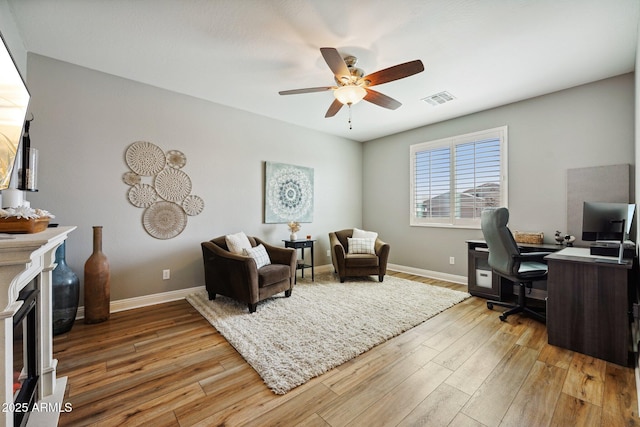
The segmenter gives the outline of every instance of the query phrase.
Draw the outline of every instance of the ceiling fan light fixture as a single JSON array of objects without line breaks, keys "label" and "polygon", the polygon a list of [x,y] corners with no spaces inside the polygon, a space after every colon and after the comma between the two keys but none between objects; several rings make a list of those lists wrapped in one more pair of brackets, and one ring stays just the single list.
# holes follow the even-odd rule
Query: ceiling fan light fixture
[{"label": "ceiling fan light fixture", "polygon": [[367,92],[363,87],[355,85],[345,85],[347,86],[342,86],[334,90],[334,95],[336,99],[340,102],[345,105],[352,105],[357,103],[363,99],[366,96]]},{"label": "ceiling fan light fixture", "polygon": [[[332,89],[335,98],[326,112],[325,118],[334,117],[345,104],[349,107],[363,100],[381,107],[391,110],[399,108],[402,104],[396,100],[372,89],[370,87],[402,79],[424,71],[424,66],[421,60],[411,61],[383,69],[367,75],[359,68],[355,67],[358,58],[352,56],[342,57],[335,48],[321,47],[320,51],[326,63],[333,73],[336,86],[315,87],[282,91],[278,93],[282,95],[288,95],[327,91]],[[348,112],[351,113],[351,107]]]}]

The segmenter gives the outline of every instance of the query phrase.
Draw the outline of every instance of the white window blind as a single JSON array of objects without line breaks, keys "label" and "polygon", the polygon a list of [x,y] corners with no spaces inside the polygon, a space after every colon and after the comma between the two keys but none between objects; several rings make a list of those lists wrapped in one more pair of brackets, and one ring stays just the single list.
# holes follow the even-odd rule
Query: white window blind
[{"label": "white window blind", "polygon": [[501,127],[484,131],[418,144],[411,146],[411,210],[410,225],[464,226],[479,227],[480,212],[486,207],[507,206],[506,152],[507,144],[507,127]]}]

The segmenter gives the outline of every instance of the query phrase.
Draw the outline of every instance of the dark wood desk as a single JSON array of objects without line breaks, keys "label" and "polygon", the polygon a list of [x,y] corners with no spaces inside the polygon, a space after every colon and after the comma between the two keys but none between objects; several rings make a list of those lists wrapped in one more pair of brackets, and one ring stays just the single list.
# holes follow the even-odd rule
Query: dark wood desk
[{"label": "dark wood desk", "polygon": [[547,304],[547,327],[549,344],[561,347],[611,362],[623,366],[629,366],[630,361],[631,327],[632,318],[631,306],[635,298],[635,288],[633,276],[636,269],[636,260],[627,260],[628,264],[607,263],[599,262],[603,257],[590,256],[588,248],[568,248],[545,257],[549,268],[547,284],[548,295]]},{"label": "dark wood desk", "polygon": [[[297,269],[302,271],[302,278],[304,278],[304,269],[309,268],[311,269],[312,281],[314,281],[314,244],[315,240],[283,240],[285,247],[289,248],[300,249],[301,251],[301,258],[298,260]],[[311,256],[310,260],[310,264],[305,263],[305,258],[304,249],[309,247]]]},{"label": "dark wood desk", "polygon": [[[506,279],[500,277],[492,273],[492,269],[488,264],[488,246],[484,240],[466,240],[468,247],[468,291],[472,295],[495,300],[503,301],[511,298],[514,294],[514,284]],[[518,243],[521,252],[556,252],[564,247],[560,245],[550,244],[536,244]],[[544,300],[546,297],[545,285],[537,282],[534,282],[530,297],[539,300]]]}]

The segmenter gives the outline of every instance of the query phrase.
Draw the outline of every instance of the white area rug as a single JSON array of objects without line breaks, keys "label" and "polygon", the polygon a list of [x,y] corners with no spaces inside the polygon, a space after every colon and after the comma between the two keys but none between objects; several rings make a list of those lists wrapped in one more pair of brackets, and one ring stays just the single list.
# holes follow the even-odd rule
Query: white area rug
[{"label": "white area rug", "polygon": [[346,280],[342,284],[333,273],[316,274],[315,282],[297,282],[290,299],[281,294],[259,303],[256,313],[250,314],[246,305],[219,295],[214,301],[209,301],[205,290],[187,296],[187,300],[212,324],[261,376],[268,387],[278,394],[283,394],[295,387],[351,359],[377,345],[421,323],[470,296],[466,293],[389,276],[380,284],[375,277]]}]

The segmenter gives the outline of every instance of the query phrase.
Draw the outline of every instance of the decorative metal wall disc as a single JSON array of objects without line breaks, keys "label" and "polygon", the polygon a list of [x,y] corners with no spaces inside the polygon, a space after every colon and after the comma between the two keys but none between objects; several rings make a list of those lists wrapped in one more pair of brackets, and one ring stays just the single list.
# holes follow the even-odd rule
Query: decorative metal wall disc
[{"label": "decorative metal wall disc", "polygon": [[134,172],[128,171],[123,174],[123,180],[126,184],[131,185],[135,185],[140,183],[141,179],[140,175],[139,175]]},{"label": "decorative metal wall disc", "polygon": [[179,169],[167,168],[157,174],[154,180],[154,185],[157,192],[163,199],[171,202],[175,202],[180,204],[191,191],[192,186],[191,181],[188,175]]},{"label": "decorative metal wall disc", "polygon": [[201,213],[204,208],[204,202],[202,198],[198,196],[194,195],[188,195],[182,203],[182,207],[186,213],[190,216],[195,216]]},{"label": "decorative metal wall disc", "polygon": [[146,209],[143,215],[143,225],[147,232],[152,236],[159,239],[169,239],[174,237],[181,233],[186,226],[187,220],[187,216],[182,208],[178,205],[174,203],[164,201],[160,201],[153,204]]},{"label": "decorative metal wall disc", "polygon": [[166,164],[166,160],[165,155],[161,148],[149,142],[143,141],[137,141],[130,145],[126,151],[125,156],[127,165],[136,173],[143,176],[151,176],[156,174],[163,170]]},{"label": "decorative metal wall disc", "polygon": [[157,200],[158,196],[156,191],[151,185],[145,184],[138,184],[130,188],[128,195],[129,200],[134,206],[139,207],[146,207],[150,206]]},{"label": "decorative metal wall disc", "polygon": [[181,151],[175,150],[171,150],[167,152],[166,158],[167,164],[171,167],[179,169],[185,166],[186,162],[186,157]]}]

